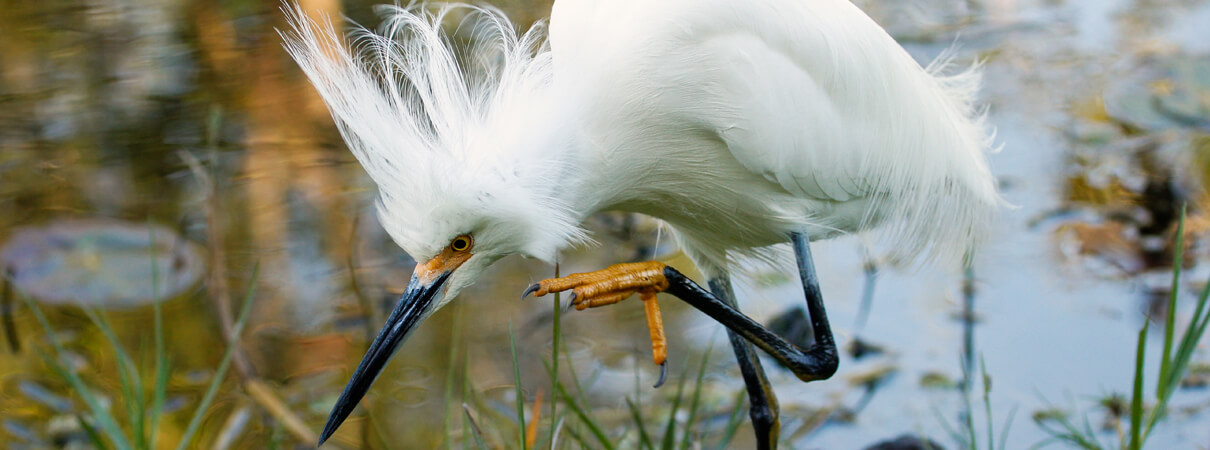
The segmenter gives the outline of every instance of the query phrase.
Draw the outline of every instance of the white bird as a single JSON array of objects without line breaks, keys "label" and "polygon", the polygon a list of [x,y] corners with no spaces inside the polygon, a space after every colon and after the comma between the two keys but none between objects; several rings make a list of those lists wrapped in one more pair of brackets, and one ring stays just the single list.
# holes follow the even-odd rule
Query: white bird
[{"label": "white bird", "polygon": [[[349,414],[410,330],[477,279],[484,268],[506,256],[520,255],[552,261],[561,248],[592,242],[580,223],[599,210],[642,213],[665,222],[681,248],[709,280],[708,291],[660,263],[637,263],[535,284],[526,293],[574,289],[577,308],[603,306],[639,293],[648,309],[656,361],[661,364],[662,333],[654,292],[668,291],[726,325],[749,390],[753,423],[760,447],[776,446],[779,428],[776,403],[750,341],[807,381],[831,377],[838,360],[807,243],[847,233],[875,229],[892,256],[901,261],[960,259],[976,246],[1001,202],[985,159],[993,139],[973,101],[981,79],[975,68],[943,76],[945,60],[923,68],[875,22],[847,0],[557,0],[551,13],[549,37],[540,24],[519,35],[504,14],[490,7],[381,7],[385,21],[377,33],[358,28],[345,40],[325,21],[312,21],[299,7],[287,8],[293,30],[283,34],[287,48],[325,100],[346,143],[379,187],[377,214],[394,241],[418,262],[409,286],[335,406],[320,439],[327,439]],[[728,277],[743,257],[770,258],[772,245],[793,243],[815,336],[812,345],[787,342],[738,312]],[[452,12],[467,13],[460,29],[471,31],[470,49],[460,53],[440,25]]]}]

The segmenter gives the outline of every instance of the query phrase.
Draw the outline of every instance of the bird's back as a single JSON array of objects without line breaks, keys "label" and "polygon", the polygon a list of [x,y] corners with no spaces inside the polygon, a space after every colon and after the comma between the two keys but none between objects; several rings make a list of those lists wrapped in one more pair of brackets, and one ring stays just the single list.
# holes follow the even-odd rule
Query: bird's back
[{"label": "bird's back", "polygon": [[[559,0],[552,15],[551,42],[557,79],[584,91],[589,110],[584,119],[598,151],[614,156],[634,155],[675,165],[708,162],[709,166],[664,184],[699,183],[704,177],[760,179],[769,189],[758,187],[751,179],[737,180],[751,192],[749,202],[733,205],[845,232],[878,225],[896,257],[911,258],[920,255],[961,255],[979,238],[1000,202],[984,157],[991,136],[971,104],[979,76],[973,69],[947,77],[920,66],[885,31],[847,0],[764,0],[741,2],[718,0],[617,1]],[[714,205],[736,201],[736,191]],[[671,221],[679,230],[694,226]]]}]

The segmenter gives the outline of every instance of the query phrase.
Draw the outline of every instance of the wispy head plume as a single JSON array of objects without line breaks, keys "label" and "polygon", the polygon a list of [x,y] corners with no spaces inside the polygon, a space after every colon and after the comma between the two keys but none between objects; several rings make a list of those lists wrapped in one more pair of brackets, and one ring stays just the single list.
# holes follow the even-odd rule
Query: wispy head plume
[{"label": "wispy head plume", "polygon": [[[530,238],[519,251],[553,253],[559,245],[584,238],[576,216],[552,194],[568,169],[549,150],[564,143],[540,131],[550,127],[533,126],[558,116],[550,95],[544,95],[551,84],[551,59],[546,47],[544,24],[538,23],[521,35],[503,13],[495,8],[455,4],[432,8],[415,4],[408,6],[379,6],[376,11],[384,20],[376,32],[357,26],[343,38],[328,19],[311,18],[297,5],[283,7],[292,29],[281,33],[286,48],[326,102],[345,142],[380,189],[379,215],[391,236],[414,257],[432,253],[442,237],[441,220],[448,220],[450,204],[475,209],[475,201],[492,198],[491,206],[508,199],[512,210],[498,212],[528,222],[517,226],[549,237],[540,241]],[[453,34],[442,30],[445,23],[457,24]]]}]

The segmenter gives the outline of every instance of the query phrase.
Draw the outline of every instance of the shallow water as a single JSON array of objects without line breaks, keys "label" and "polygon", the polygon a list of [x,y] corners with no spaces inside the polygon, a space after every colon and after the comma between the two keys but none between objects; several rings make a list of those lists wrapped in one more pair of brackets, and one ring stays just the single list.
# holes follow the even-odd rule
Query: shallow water
[{"label": "shallow water", "polygon": [[[257,262],[262,269],[253,315],[243,341],[253,370],[309,428],[317,430],[393,298],[406,282],[412,265],[373,220],[371,185],[341,143],[316,97],[282,52],[271,27],[281,25],[275,4],[94,0],[6,4],[0,13],[0,212],[0,242],[19,228],[70,218],[114,218],[144,225],[148,217],[211,249],[220,248],[230,298],[239,298]],[[1182,201],[1190,202],[1192,218],[1202,215],[1206,131],[1190,126],[1124,126],[1138,110],[1109,114],[1118,92],[1157,82],[1149,74],[1183,61],[1206,60],[1210,3],[1203,1],[1082,0],[858,1],[921,61],[929,61],[958,42],[957,61],[985,60],[985,100],[1003,150],[989,158],[1010,203],[975,262],[974,352],[993,381],[990,406],[997,434],[1011,416],[1008,448],[1029,447],[1049,437],[1030,417],[1048,408],[1077,409],[1098,426],[1106,413],[1096,399],[1130,390],[1136,335],[1154,298],[1170,280],[1170,259],[1145,229]],[[842,348],[860,338],[886,351],[859,359],[846,354],[834,379],[805,385],[767,361],[783,410],[783,438],[793,448],[855,448],[914,432],[954,447],[946,427],[957,427],[963,410],[961,390],[921,385],[924,379],[962,380],[962,273],[937,268],[911,272],[879,268],[868,322],[858,327],[867,250],[852,236],[813,246],[830,317]],[[358,436],[369,420],[355,416],[334,441],[349,448],[367,442],[439,442],[448,416],[460,431],[460,385],[446,395],[450,367],[474,394],[471,407],[480,418],[515,416],[509,329],[514,329],[527,399],[552,396],[542,360],[550,355],[551,300],[515,301],[524,285],[553,274],[553,267],[510,258],[415,332],[370,394],[375,437]],[[654,378],[641,308],[629,301],[613,308],[563,315],[566,351],[598,417],[615,431],[629,427],[623,397],[637,393],[657,418],[665,411],[673,389],[649,390]],[[68,388],[35,355],[47,345],[31,315],[20,306],[15,316],[22,352],[0,351],[0,440],[13,447],[45,445],[61,435],[49,426],[54,418],[71,417]],[[166,436],[179,436],[224,349],[212,300],[216,295],[214,279],[164,306],[173,366]],[[663,301],[670,338],[671,386],[693,375],[698,355],[714,346],[704,393],[708,424],[718,427],[742,386],[720,326],[675,301]],[[606,214],[590,224],[602,246],[568,251],[561,260],[563,274],[671,252],[650,221]],[[294,437],[266,417],[231,377],[199,433],[203,443],[234,430],[237,448]],[[1196,448],[1210,441],[1210,393],[1203,388],[1177,392],[1173,418],[1155,429],[1154,448]],[[77,309],[49,308],[77,366],[95,371],[98,385],[114,387],[112,351]],[[763,322],[802,302],[800,288],[786,276],[764,272],[737,287],[745,312]],[[112,322],[129,349],[149,349],[148,309],[110,312]],[[546,16],[546,3],[514,1],[499,4],[521,23]],[[1162,335],[1158,321],[1149,336],[1147,374],[1156,373]],[[375,24],[368,2],[347,2],[344,13],[362,23]],[[1201,263],[1187,268],[1186,293],[1203,286],[1210,269]],[[871,393],[853,379],[888,370]],[[979,436],[987,429],[979,394],[972,394]],[[735,447],[752,445],[746,427],[738,433]],[[1152,195],[1146,186],[1171,186],[1169,195]],[[1194,262],[1206,260],[1206,246],[1193,246]],[[822,425],[807,419],[820,410],[831,411]],[[510,443],[510,429],[486,431]],[[181,152],[199,159],[204,179]],[[1191,293],[1180,300],[1183,315],[1191,310]],[[1210,363],[1203,347],[1194,362]],[[1099,233],[1113,223],[1125,231]]]}]

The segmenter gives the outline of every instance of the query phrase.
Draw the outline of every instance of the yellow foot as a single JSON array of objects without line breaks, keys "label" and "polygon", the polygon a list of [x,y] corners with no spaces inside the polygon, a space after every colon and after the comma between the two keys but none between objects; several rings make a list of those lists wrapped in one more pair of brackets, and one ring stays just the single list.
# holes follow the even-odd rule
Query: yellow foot
[{"label": "yellow foot", "polygon": [[660,387],[666,379],[667,344],[656,294],[668,288],[668,283],[664,275],[665,264],[658,262],[649,262],[618,264],[596,272],[573,274],[566,277],[543,280],[530,286],[522,295],[523,299],[529,295],[543,296],[549,293],[572,290],[571,302],[577,310],[600,307],[617,303],[635,294],[643,301],[652,345],[653,361],[661,367],[660,378],[654,387]]}]

